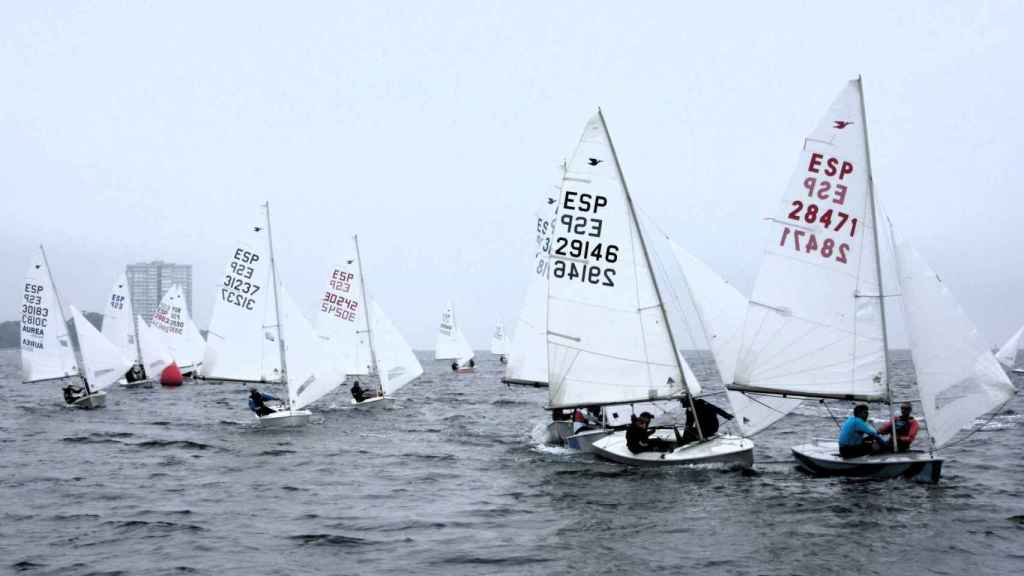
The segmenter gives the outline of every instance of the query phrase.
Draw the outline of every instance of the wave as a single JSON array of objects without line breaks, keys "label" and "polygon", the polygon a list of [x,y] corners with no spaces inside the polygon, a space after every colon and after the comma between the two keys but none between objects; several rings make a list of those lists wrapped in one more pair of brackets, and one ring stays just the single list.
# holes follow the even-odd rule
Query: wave
[{"label": "wave", "polygon": [[219,447],[189,440],[150,440],[132,444],[130,445],[141,448],[179,448],[201,450],[213,449],[214,450],[220,450]]},{"label": "wave", "polygon": [[362,538],[333,534],[324,534],[301,534],[290,536],[289,540],[295,541],[305,545],[327,545],[345,547],[356,547],[374,543]]}]

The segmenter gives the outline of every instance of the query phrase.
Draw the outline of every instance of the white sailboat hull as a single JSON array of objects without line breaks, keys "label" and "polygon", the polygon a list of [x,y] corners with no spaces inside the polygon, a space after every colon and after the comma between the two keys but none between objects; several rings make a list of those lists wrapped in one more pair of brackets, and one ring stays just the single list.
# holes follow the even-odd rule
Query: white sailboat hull
[{"label": "white sailboat hull", "polygon": [[353,406],[361,408],[382,407],[390,407],[394,402],[394,398],[387,396],[376,396],[378,397],[369,398],[361,402],[357,402],[354,398],[349,401]]},{"label": "white sailboat hull", "polygon": [[307,410],[294,410],[284,409],[261,417],[257,417],[260,427],[269,428],[283,428],[303,426],[308,423],[312,413]]},{"label": "white sailboat hull", "polygon": [[[670,452],[646,452],[635,454],[630,451],[626,444],[625,431],[619,431],[595,442],[592,447],[594,453],[599,457],[622,464],[638,466],[690,465],[699,464],[720,464],[750,468],[753,463],[753,443],[750,439],[729,435],[717,435],[703,442],[694,442],[675,449]],[[665,440],[674,440],[674,433],[670,430],[659,430],[656,434]]]},{"label": "white sailboat hull", "polygon": [[568,437],[572,435],[572,429],[573,423],[568,420],[551,421],[547,426],[547,430],[545,438],[545,443],[559,445],[563,444],[567,441]]},{"label": "white sailboat hull", "polygon": [[569,448],[588,453],[593,451],[593,444],[616,431],[610,428],[605,429],[590,429],[571,435],[566,438],[566,444]]},{"label": "white sailboat hull", "polygon": [[85,409],[94,409],[104,407],[106,403],[106,393],[103,391],[99,391],[78,399],[70,406]]},{"label": "white sailboat hull", "polygon": [[1012,373],[1017,374],[1024,374],[1024,369],[1020,368],[1016,368],[1012,370]]},{"label": "white sailboat hull", "polygon": [[940,478],[943,459],[931,457],[927,452],[917,451],[872,455],[855,458],[842,458],[839,454],[838,442],[816,442],[792,447],[793,455],[802,467],[817,475],[826,476],[839,476],[886,479],[905,478],[920,482],[937,483]]}]

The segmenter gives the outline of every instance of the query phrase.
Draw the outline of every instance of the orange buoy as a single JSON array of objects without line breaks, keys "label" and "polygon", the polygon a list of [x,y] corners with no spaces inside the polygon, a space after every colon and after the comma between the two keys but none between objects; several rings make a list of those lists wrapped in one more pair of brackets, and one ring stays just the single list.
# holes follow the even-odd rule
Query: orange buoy
[{"label": "orange buoy", "polygon": [[172,387],[181,385],[183,381],[183,377],[180,370],[176,364],[172,362],[172,363],[165,367],[160,376],[160,382],[162,386],[167,386]]}]

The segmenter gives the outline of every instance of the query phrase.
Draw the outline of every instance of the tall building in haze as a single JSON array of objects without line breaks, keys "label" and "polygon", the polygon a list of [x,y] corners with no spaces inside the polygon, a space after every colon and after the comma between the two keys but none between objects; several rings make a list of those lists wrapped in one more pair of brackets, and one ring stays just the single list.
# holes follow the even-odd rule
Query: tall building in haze
[{"label": "tall building in haze", "polygon": [[151,262],[126,265],[126,274],[129,286],[132,303],[135,313],[142,316],[148,322],[156,311],[161,300],[166,292],[175,284],[180,286],[184,294],[188,311],[192,314],[192,266],[165,262],[157,260]]}]

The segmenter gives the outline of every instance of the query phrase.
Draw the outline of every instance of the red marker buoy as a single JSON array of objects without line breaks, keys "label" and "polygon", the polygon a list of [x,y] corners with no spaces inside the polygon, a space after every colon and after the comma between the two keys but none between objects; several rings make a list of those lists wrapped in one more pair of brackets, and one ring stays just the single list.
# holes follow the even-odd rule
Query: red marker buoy
[{"label": "red marker buoy", "polygon": [[173,387],[182,385],[183,380],[182,374],[176,363],[171,362],[162,372],[160,378],[160,384],[163,386]]}]

